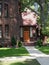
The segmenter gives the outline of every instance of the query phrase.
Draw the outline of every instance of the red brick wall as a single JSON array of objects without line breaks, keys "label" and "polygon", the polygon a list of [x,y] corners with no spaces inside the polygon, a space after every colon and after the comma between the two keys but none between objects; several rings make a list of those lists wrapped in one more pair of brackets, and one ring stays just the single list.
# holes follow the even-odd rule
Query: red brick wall
[{"label": "red brick wall", "polygon": [[[18,0],[3,0],[1,1],[2,3],[2,17],[0,19],[0,25],[2,25],[3,34],[3,38],[6,39],[5,34],[5,25],[8,24],[9,26],[9,36],[6,38],[10,39],[11,39],[11,38],[14,34],[15,38],[19,39],[20,27],[18,27],[22,24],[21,15],[19,12],[19,7]],[[4,3],[7,3],[8,5],[8,17],[6,19],[4,16]]]}]

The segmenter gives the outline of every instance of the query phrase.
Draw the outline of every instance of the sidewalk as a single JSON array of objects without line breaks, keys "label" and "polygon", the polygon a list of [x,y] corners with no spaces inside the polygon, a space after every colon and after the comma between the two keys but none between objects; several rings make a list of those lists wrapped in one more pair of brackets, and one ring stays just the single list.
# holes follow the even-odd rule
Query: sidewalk
[{"label": "sidewalk", "polygon": [[31,56],[36,58],[41,65],[49,65],[49,55],[47,55],[43,53],[37,49],[32,46],[26,46],[25,48],[27,49]]},{"label": "sidewalk", "polygon": [[27,56],[18,56],[14,57],[8,57],[0,58],[0,61],[15,61],[15,60],[19,61],[23,61],[27,59],[35,59],[35,57]]}]

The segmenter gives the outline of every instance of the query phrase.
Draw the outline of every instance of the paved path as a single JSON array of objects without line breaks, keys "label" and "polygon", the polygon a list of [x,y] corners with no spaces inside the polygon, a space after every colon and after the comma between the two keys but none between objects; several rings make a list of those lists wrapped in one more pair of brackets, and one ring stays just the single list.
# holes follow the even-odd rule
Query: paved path
[{"label": "paved path", "polygon": [[27,59],[35,59],[35,57],[27,56],[18,56],[14,57],[8,57],[0,58],[0,61],[15,61],[15,60],[19,61],[23,61]]},{"label": "paved path", "polygon": [[41,52],[35,48],[31,46],[26,46],[25,48],[27,49],[31,56],[36,58],[41,65],[49,65],[49,55],[47,55]]}]

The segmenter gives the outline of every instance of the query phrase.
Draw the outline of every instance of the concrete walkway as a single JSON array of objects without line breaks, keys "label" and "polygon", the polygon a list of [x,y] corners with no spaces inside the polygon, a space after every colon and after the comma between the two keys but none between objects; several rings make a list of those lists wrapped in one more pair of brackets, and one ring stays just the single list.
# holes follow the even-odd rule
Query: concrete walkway
[{"label": "concrete walkway", "polygon": [[14,56],[16,57],[12,56],[14,57],[8,57],[0,58],[0,61],[16,61],[14,60],[19,61],[23,61],[27,59],[35,59],[35,57],[27,56]]},{"label": "concrete walkway", "polygon": [[31,56],[31,57],[35,57],[40,64],[43,65],[49,65],[49,55],[47,55],[41,52],[37,49],[35,47],[29,46],[24,47],[27,49]]}]

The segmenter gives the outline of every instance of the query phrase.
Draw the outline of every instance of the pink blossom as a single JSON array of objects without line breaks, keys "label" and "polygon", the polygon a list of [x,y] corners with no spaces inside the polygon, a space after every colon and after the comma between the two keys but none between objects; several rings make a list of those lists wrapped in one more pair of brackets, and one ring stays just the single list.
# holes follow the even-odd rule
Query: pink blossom
[{"label": "pink blossom", "polygon": [[28,12],[30,13],[26,12],[24,12],[22,13],[23,25],[36,25],[37,21],[37,14],[34,12]]}]

